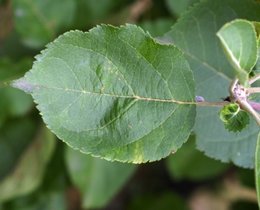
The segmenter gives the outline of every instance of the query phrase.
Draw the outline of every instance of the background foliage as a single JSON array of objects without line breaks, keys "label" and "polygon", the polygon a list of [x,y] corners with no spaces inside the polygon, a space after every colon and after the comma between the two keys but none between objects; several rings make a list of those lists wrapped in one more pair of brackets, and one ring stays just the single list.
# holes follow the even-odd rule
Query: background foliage
[{"label": "background foliage", "polygon": [[249,0],[238,1],[228,0],[221,2],[214,0],[203,1],[187,0],[183,1],[175,0],[125,0],[84,0],[0,0],[0,154],[0,210],[29,209],[33,210],[66,209],[166,209],[189,209],[193,210],[202,209],[257,209],[253,171],[211,159],[195,148],[197,147],[208,155],[226,162],[232,161],[238,165],[245,167],[253,167],[254,150],[259,129],[251,119],[250,125],[238,135],[227,131],[217,117],[218,110],[214,108],[199,108],[194,132],[181,149],[167,158],[158,162],[136,165],[109,162],[82,154],[71,149],[55,137],[43,124],[30,96],[7,85],[11,81],[20,77],[31,68],[34,57],[48,43],[64,32],[73,29],[88,30],[97,24],[104,23],[119,25],[126,23],[135,23],[163,42],[176,44],[185,54],[194,73],[196,84],[196,94],[214,100],[227,96],[227,87],[234,74],[229,63],[225,59],[216,32],[227,22],[237,18],[260,21],[260,8]]}]

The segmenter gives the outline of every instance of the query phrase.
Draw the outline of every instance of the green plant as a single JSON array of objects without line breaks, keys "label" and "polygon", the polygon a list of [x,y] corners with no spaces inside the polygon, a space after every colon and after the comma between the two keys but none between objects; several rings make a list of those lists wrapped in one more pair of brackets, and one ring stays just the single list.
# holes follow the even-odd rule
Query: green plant
[{"label": "green plant", "polygon": [[[259,132],[260,118],[259,86],[260,34],[260,3],[253,0],[238,1],[234,0],[219,1],[209,0],[203,2],[187,1],[173,14],[178,15],[190,4],[194,4],[178,20],[168,32],[161,36],[154,37],[137,25],[127,24],[119,27],[101,24],[86,32],[74,30],[65,33],[49,44],[36,58],[31,69],[23,77],[12,82],[12,86],[31,94],[46,125],[57,137],[74,149],[106,160],[133,163],[143,163],[157,161],[177,151],[191,136],[195,136],[197,148],[210,157],[225,162],[231,162],[246,169],[255,167],[256,189],[260,192],[260,142],[257,138]],[[77,162],[83,161],[95,166],[92,173],[97,174],[95,182],[100,182],[99,174],[104,173],[110,163],[92,159],[68,148],[66,152],[73,182],[80,188],[81,193],[89,196],[83,206],[88,207],[100,207],[111,197],[100,198],[100,204],[96,205],[89,195],[92,188],[94,194],[100,194],[98,190],[82,178],[81,165],[77,166]],[[51,27],[47,24],[28,35],[28,31],[21,24],[32,16],[17,20],[17,31],[21,34],[22,42],[31,47],[38,47],[52,39],[60,28],[68,26],[73,19],[56,16],[45,4],[44,8],[49,11],[44,20],[56,18],[55,24]],[[117,163],[112,170],[122,174],[122,180],[117,180],[117,185],[111,185],[111,196],[134,171],[134,166],[125,168],[123,164]],[[66,13],[73,13],[74,3],[66,2],[62,4]],[[44,153],[51,154],[54,149],[53,141]],[[14,5],[21,9],[25,4],[21,1],[14,1]],[[174,5],[174,1],[167,1],[170,6]],[[24,109],[31,105],[30,99]],[[226,167],[219,167],[219,172]],[[201,177],[195,173],[194,177]]]}]

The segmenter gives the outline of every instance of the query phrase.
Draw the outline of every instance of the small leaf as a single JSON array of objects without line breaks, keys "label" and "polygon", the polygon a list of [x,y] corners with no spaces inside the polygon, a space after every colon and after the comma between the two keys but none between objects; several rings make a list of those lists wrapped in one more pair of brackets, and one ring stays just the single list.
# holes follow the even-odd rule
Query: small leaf
[{"label": "small leaf", "polygon": [[60,37],[47,47],[43,54],[39,55],[31,70],[24,76],[23,81],[32,88],[32,95],[48,127],[61,139],[74,148],[79,149],[84,153],[100,156],[108,160],[117,160],[138,163],[158,160],[177,150],[187,139],[193,126],[195,116],[194,93],[194,84],[192,74],[182,53],[174,46],[160,45],[140,28],[132,25],[124,26],[120,28],[102,25],[97,27],[86,33],[75,31],[69,32]]},{"label": "small leaf", "polygon": [[135,165],[119,163],[117,162],[110,162],[91,157],[91,156],[83,154],[78,151],[73,150],[67,146],[66,155],[66,160],[68,167],[69,173],[73,183],[80,189],[81,195],[83,199],[83,207],[88,209],[91,208],[101,208],[105,207],[108,203],[118,192],[130,177],[136,169]]},{"label": "small leaf", "polygon": [[253,23],[249,21],[245,20],[238,19],[231,22],[227,23],[218,31],[217,35],[220,39],[225,52],[230,62],[236,71],[238,77],[241,84],[245,85],[248,79],[248,75],[256,63],[257,59],[257,38],[255,29]]},{"label": "small leaf", "polygon": [[234,103],[226,105],[222,108],[219,114],[221,120],[224,122],[225,128],[229,130],[235,132],[240,131],[246,127],[249,123],[250,119],[248,113],[240,109],[239,105],[235,103]]}]

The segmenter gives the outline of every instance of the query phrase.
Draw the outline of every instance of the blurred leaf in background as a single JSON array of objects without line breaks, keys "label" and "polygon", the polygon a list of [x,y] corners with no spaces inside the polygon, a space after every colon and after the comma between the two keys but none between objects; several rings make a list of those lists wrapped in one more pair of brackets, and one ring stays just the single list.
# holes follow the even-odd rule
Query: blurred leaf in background
[{"label": "blurred leaf in background", "polygon": [[140,23],[140,25],[144,30],[149,32],[153,37],[156,37],[161,36],[166,33],[173,24],[174,23],[173,19],[167,18],[162,18],[151,21],[145,21]]},{"label": "blurred leaf in background", "polygon": [[117,13],[121,13],[119,11],[125,6],[132,2],[131,0],[127,0],[123,1],[119,0],[98,0],[98,4],[96,0],[76,0],[77,4],[77,12],[75,16],[74,23],[75,27],[80,28],[85,28],[88,26],[92,26],[99,23],[106,21],[106,19],[109,19]]},{"label": "blurred leaf in background", "polygon": [[166,159],[166,165],[169,171],[171,176],[176,180],[187,179],[196,181],[200,181],[205,180],[216,177],[226,171],[229,167],[229,165],[213,159],[207,157],[201,152],[196,149],[195,142],[195,136],[192,136],[182,147],[182,148],[175,153]]},{"label": "blurred leaf in background", "polygon": [[181,14],[185,12],[188,8],[192,6],[195,3],[200,1],[198,0],[166,0],[166,2],[170,11],[173,15],[178,17],[182,15]]},{"label": "blurred leaf in background", "polygon": [[72,22],[74,18],[76,5],[76,1],[68,0],[30,0],[13,0],[14,26],[17,32],[21,37],[24,44],[30,47],[35,48],[40,48],[55,38],[59,32],[65,28],[69,27]]},{"label": "blurred leaf in background", "polygon": [[35,133],[35,130],[36,126],[31,119],[25,119],[27,118],[23,119],[7,121],[4,125],[0,127],[0,155],[1,153],[2,157],[0,160],[0,180],[2,181],[5,176],[6,179],[6,177],[16,166],[16,164],[19,159],[20,158],[27,147],[32,141],[32,139]]},{"label": "blurred leaf in background", "polygon": [[100,208],[105,207],[108,203],[115,195],[126,183],[136,169],[136,166],[132,164],[113,162],[111,162],[92,157],[88,155],[80,153],[79,151],[67,147],[66,154],[66,161],[68,166],[68,170],[71,178],[76,187],[80,190],[83,201],[83,208]]},{"label": "blurred leaf in background", "polygon": [[67,210],[67,206],[65,194],[63,191],[43,192],[45,191],[41,192],[34,193],[30,196],[24,196],[16,199],[11,202],[5,203],[2,207],[2,209],[0,205],[0,210]]},{"label": "blurred leaf in background", "polygon": [[[32,180],[33,183],[38,183],[32,188],[21,196],[4,202],[1,210],[15,210],[19,209],[24,210],[46,210],[55,209],[64,210],[68,209],[71,197],[66,200],[67,196],[67,189],[69,185],[68,179],[65,166],[64,159],[64,145],[60,142],[55,139],[54,138],[52,142],[53,135],[51,133],[52,137],[48,140],[47,140],[45,149],[43,144],[39,149],[43,151],[45,155],[49,152],[51,156],[44,156],[49,159],[48,163],[43,166],[44,160],[42,163],[37,160],[29,160],[29,162],[37,162],[41,165],[35,167],[44,169],[44,174],[39,174],[40,176],[45,175],[41,179],[37,176],[33,177],[30,175],[27,176]],[[45,128],[42,131],[47,138],[50,133]],[[30,145],[32,146],[37,144],[41,142],[35,142]],[[42,138],[41,144],[45,143]],[[37,155],[35,157],[39,157],[43,155]],[[28,172],[23,170],[25,174]],[[21,182],[22,185],[26,182]],[[34,185],[28,184],[32,187]],[[33,168],[28,170],[34,170]],[[40,181],[40,186],[38,185]],[[37,171],[34,172],[37,173]]]},{"label": "blurred leaf in background", "polygon": [[[9,200],[16,197],[30,193],[34,190],[41,184],[45,170],[47,164],[52,154],[56,142],[53,134],[46,128],[42,127],[36,134],[35,139],[30,143],[29,147],[24,150],[22,155],[10,174],[0,181],[0,202],[3,201]],[[15,140],[19,140],[19,138]]]}]

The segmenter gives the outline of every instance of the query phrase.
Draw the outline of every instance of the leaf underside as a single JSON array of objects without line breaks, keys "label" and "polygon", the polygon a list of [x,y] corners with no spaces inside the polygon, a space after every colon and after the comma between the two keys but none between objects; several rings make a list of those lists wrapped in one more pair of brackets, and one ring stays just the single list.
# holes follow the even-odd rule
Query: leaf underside
[{"label": "leaf underside", "polygon": [[255,152],[255,181],[257,196],[259,208],[260,206],[260,133],[259,133],[256,147]]},{"label": "leaf underside", "polygon": [[[231,81],[235,76],[233,69],[227,60],[220,43],[216,35],[217,31],[226,23],[238,18],[256,21],[260,21],[260,4],[252,0],[241,0],[238,5],[237,0],[216,1],[212,0],[208,0],[196,5],[183,15],[173,27],[171,31],[166,34],[164,38],[165,42],[173,43],[184,51],[194,75],[196,87],[196,95],[201,95],[208,101],[217,101],[229,95],[228,89]],[[250,168],[254,167],[254,152],[259,128],[252,118],[249,125],[239,134],[230,132],[225,129],[221,121],[216,118],[220,108],[207,107],[198,107],[195,128],[197,145],[200,150],[204,151],[206,155],[227,162],[232,161],[237,165]]]},{"label": "leaf underside", "polygon": [[182,53],[176,47],[157,44],[151,37],[136,26],[128,25],[120,28],[102,25],[97,27],[86,33],[75,31],[69,32],[61,36],[52,43],[37,57],[32,69],[14,85],[23,89],[30,86],[30,91],[47,126],[61,139],[73,148],[110,160],[139,163],[149,161],[159,160],[180,147],[187,139],[193,126],[195,115],[195,108],[192,104],[194,97],[194,83],[192,74]]}]

